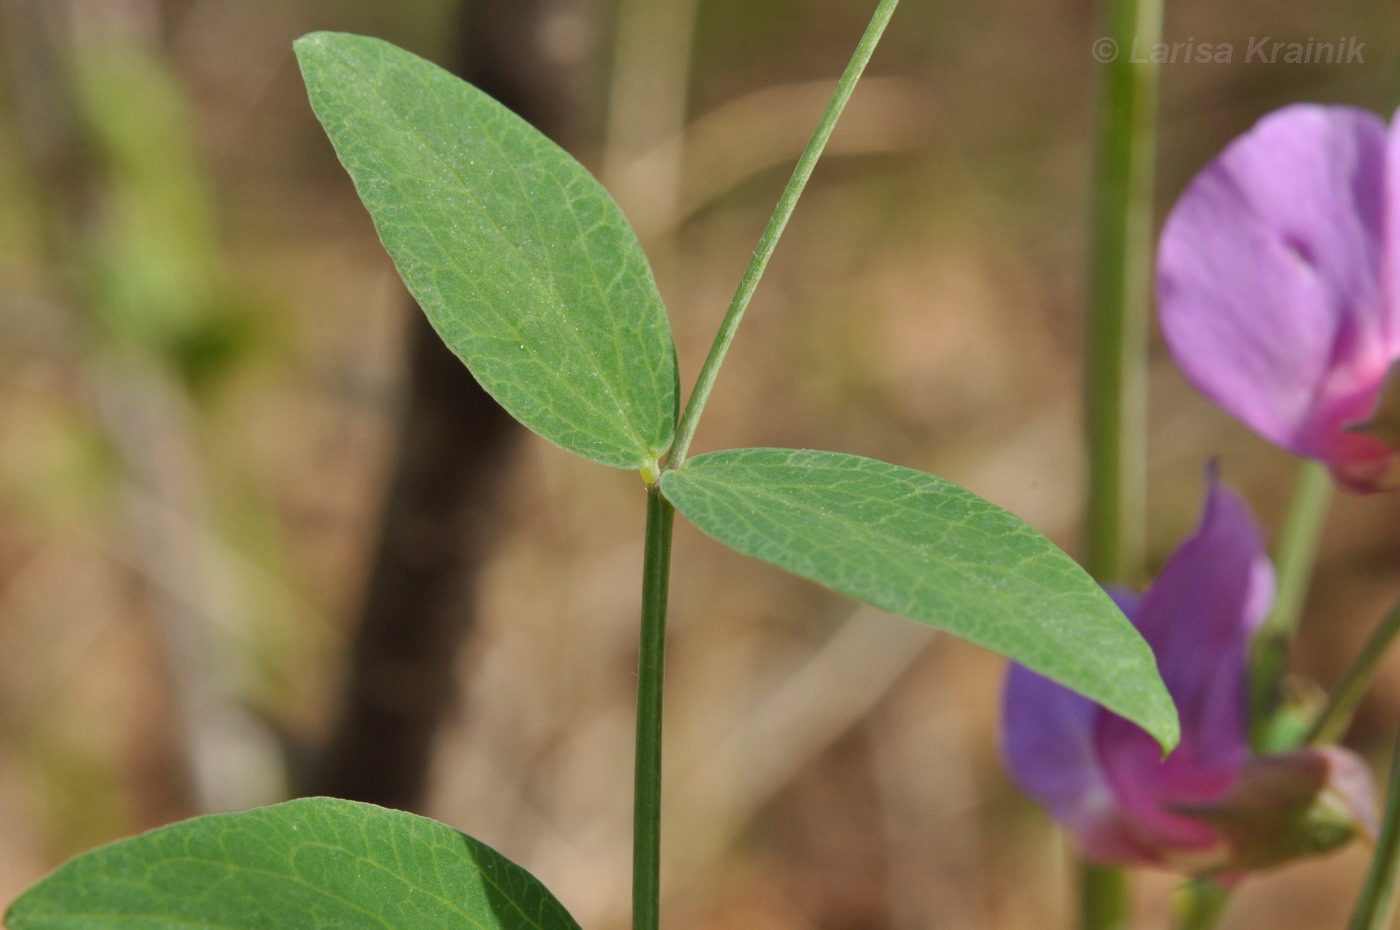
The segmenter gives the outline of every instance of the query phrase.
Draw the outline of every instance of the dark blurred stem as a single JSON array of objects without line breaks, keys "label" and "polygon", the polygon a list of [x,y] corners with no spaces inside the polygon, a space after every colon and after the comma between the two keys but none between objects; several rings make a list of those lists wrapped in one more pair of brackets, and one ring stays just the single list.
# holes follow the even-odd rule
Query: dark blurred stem
[{"label": "dark blurred stem", "polygon": [[1400,865],[1400,738],[1397,738],[1396,747],[1392,760],[1382,829],[1361,896],[1347,930],[1385,930],[1391,926],[1391,916],[1394,910],[1397,869]]},{"label": "dark blurred stem", "polygon": [[1286,672],[1291,645],[1301,616],[1316,557],[1322,529],[1332,495],[1333,483],[1326,466],[1313,461],[1304,461],[1300,467],[1276,554],[1278,573],[1276,600],[1272,611],[1255,637],[1251,667],[1251,739],[1256,749],[1260,749],[1270,730],[1270,720],[1276,708],[1281,682]]},{"label": "dark blurred stem", "polygon": [[416,311],[410,323],[410,380],[389,494],[383,505],[378,543],[352,644],[344,690],[329,741],[308,772],[301,792],[365,801],[399,809],[421,810],[436,732],[454,703],[454,660],[458,646],[473,626],[472,597],[477,570],[490,551],[494,496],[515,432],[511,419],[477,385]]},{"label": "dark blurred stem", "polygon": [[[1113,51],[1112,59],[1101,64],[1089,278],[1087,342],[1084,394],[1088,452],[1088,485],[1083,549],[1086,569],[1100,582],[1139,583],[1143,569],[1143,527],[1145,515],[1146,402],[1145,379],[1157,83],[1156,65],[1132,60],[1135,43],[1148,48],[1160,39],[1162,14],[1161,0],[1106,0],[1103,9],[1106,36],[1092,47],[1101,62]],[[1127,892],[1121,871],[1084,864],[1081,871],[1080,930],[1121,930],[1127,926]]]},{"label": "dark blurred stem", "polygon": [[1308,745],[1328,745],[1341,740],[1384,655],[1400,630],[1400,602],[1391,609],[1368,639],[1334,690],[1328,702],[1310,728],[1303,742]]},{"label": "dark blurred stem", "polygon": [[[422,807],[435,738],[441,724],[456,705],[454,670],[458,648],[474,626],[473,591],[479,570],[498,534],[495,501],[518,428],[435,335],[416,308],[409,324],[411,357],[405,403],[388,495],[383,505],[378,541],[351,648],[344,689],[328,743],[311,765],[301,790],[415,810]],[[588,0],[473,0],[465,5],[453,52],[459,74],[522,116],[566,148],[579,122],[587,47],[562,55],[545,24],[573,18],[585,22]]]},{"label": "dark blurred stem", "polygon": [[672,533],[675,511],[654,483],[648,490],[642,592],[641,633],[636,731],[633,872],[633,930],[658,930],[660,903],[660,835],[662,724],[666,622]]}]

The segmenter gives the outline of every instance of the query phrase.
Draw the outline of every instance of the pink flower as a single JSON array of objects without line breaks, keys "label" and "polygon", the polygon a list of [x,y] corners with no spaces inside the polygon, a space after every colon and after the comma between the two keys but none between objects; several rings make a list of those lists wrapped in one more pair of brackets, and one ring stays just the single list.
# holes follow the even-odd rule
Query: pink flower
[{"label": "pink flower", "polygon": [[1326,462],[1339,482],[1355,490],[1377,490],[1394,460],[1400,429],[1400,397],[1385,399],[1387,376],[1400,354],[1400,128],[1389,129],[1374,113],[1344,106],[1292,105],[1266,116],[1197,175],[1169,214],[1159,243],[1157,289],[1161,327],[1176,364],[1200,391],[1268,440],[1296,454]]},{"label": "pink flower", "polygon": [[1361,760],[1345,750],[1332,748],[1252,758],[1247,739],[1247,661],[1249,642],[1272,602],[1273,577],[1259,531],[1242,502],[1212,478],[1201,525],[1174,552],[1153,585],[1141,596],[1128,591],[1111,592],[1155,653],[1163,680],[1179,708],[1182,742],[1164,761],[1155,741],[1136,725],[1023,667],[1013,665],[1006,681],[1003,750],[1014,778],[1069,830],[1086,859],[1107,863],[1173,866],[1188,871],[1248,868],[1341,844],[1372,818],[1369,776]]}]

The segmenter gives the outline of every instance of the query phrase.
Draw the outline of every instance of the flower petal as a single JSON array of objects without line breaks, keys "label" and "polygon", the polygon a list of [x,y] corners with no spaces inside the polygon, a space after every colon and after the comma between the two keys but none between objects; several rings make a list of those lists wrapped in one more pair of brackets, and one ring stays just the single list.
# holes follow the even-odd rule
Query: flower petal
[{"label": "flower petal", "polygon": [[1219,844],[1219,834],[1207,824],[1176,812],[1175,807],[1208,803],[1230,790],[1249,754],[1247,739],[1247,652],[1250,636],[1270,608],[1274,575],[1264,553],[1262,535],[1242,501],[1211,475],[1204,514],[1197,531],[1176,549],[1143,599],[1134,622],[1155,653],[1163,680],[1177,705],[1182,727],[1182,743],[1165,761],[1147,733],[1117,715],[1104,714],[1094,737],[1103,772],[1124,810],[1130,812],[1141,834],[1154,845],[1185,850],[1206,850]]},{"label": "flower petal", "polygon": [[1097,759],[1094,737],[1096,720],[1107,712],[1088,699],[1022,666],[1011,664],[1004,688],[1002,750],[1009,769],[1020,787],[1045,805],[1057,821],[1072,833],[1082,854],[1098,862],[1156,862],[1156,855],[1136,839],[1120,811]]},{"label": "flower petal", "polygon": [[1166,221],[1158,253],[1157,289],[1163,333],[1177,363],[1199,390],[1272,442],[1298,454],[1326,461],[1337,469],[1365,472],[1391,451],[1374,438],[1345,431],[1343,427],[1366,419],[1394,351],[1394,303],[1386,298],[1381,278],[1386,186],[1387,135],[1383,122],[1371,112],[1348,107],[1297,105],[1272,113],[1232,144],[1190,183]]}]

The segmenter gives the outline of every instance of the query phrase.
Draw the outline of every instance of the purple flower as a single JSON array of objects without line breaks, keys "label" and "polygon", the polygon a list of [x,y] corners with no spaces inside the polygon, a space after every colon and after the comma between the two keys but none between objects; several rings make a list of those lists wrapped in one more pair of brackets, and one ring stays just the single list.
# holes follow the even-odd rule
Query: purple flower
[{"label": "purple flower", "polygon": [[1400,128],[1389,129],[1374,113],[1344,106],[1293,105],[1266,116],[1197,175],[1170,213],[1161,236],[1157,269],[1157,292],[1162,330],[1177,365],[1200,391],[1271,442],[1296,454],[1326,462],[1339,482],[1355,490],[1377,490],[1395,458],[1400,397],[1386,389],[1387,376],[1400,353]]},{"label": "purple flower", "polygon": [[1251,757],[1247,736],[1247,658],[1250,638],[1271,606],[1273,577],[1259,531],[1242,502],[1211,477],[1204,515],[1196,532],[1176,549],[1147,593],[1111,592],[1155,653],[1161,675],[1179,710],[1182,732],[1180,746],[1164,760],[1155,741],[1139,727],[1083,697],[1020,666],[1012,666],[1005,688],[1003,750],[1011,771],[1022,788],[1041,801],[1072,834],[1084,856],[1098,862],[1171,866],[1189,871],[1249,867],[1344,843],[1369,816],[1370,790],[1364,763],[1343,749],[1311,750],[1270,757]]}]

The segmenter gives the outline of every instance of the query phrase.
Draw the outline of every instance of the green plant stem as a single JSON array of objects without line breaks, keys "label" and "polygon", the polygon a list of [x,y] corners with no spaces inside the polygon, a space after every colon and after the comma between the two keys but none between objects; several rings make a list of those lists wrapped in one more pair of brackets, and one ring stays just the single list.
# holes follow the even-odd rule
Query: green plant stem
[{"label": "green plant stem", "polygon": [[1161,0],[1108,0],[1105,9],[1108,36],[1116,41],[1120,53],[1113,62],[1102,65],[1097,142],[1097,167],[1090,262],[1084,391],[1088,449],[1088,492],[1084,548],[1085,568],[1100,582],[1140,583],[1143,569],[1143,527],[1145,523],[1146,376],[1155,128],[1157,105],[1157,66],[1129,60],[1134,41],[1150,45],[1161,37]]},{"label": "green plant stem", "polygon": [[1368,639],[1341,679],[1327,703],[1310,727],[1304,740],[1307,745],[1328,745],[1341,740],[1387,649],[1400,631],[1400,603],[1396,603],[1387,614]]},{"label": "green plant stem", "polygon": [[[1145,521],[1146,378],[1152,194],[1157,102],[1157,68],[1153,64],[1130,61],[1134,42],[1156,43],[1161,35],[1162,0],[1105,0],[1103,21],[1120,54],[1101,69],[1090,259],[1084,398],[1088,453],[1088,480],[1083,551],[1084,567],[1100,582],[1140,582],[1143,569],[1143,528]],[[1080,930],[1120,930],[1127,926],[1127,880],[1120,871],[1082,863],[1080,877]]]},{"label": "green plant stem", "polygon": [[1199,878],[1190,881],[1182,888],[1176,930],[1213,930],[1223,913],[1230,897],[1230,891],[1213,879]]},{"label": "green plant stem", "polygon": [[1250,683],[1251,717],[1251,741],[1255,748],[1264,748],[1281,683],[1287,667],[1289,653],[1305,600],[1327,511],[1332,497],[1333,483],[1325,465],[1306,460],[1300,467],[1276,555],[1278,578],[1275,605],[1254,639]]},{"label": "green plant stem", "polygon": [[671,545],[675,511],[655,484],[648,488],[643,575],[635,765],[633,877],[633,930],[658,930],[660,902],[660,829],[662,721],[666,624]]},{"label": "green plant stem", "polygon": [[900,0],[880,0],[867,28],[845,70],[839,79],[833,94],[779,199],[725,315],[681,417],[670,457],[670,467],[679,467],[685,460],[701,414],[713,387],[722,363],[750,301],[811,174],[835,126]]},{"label": "green plant stem", "polygon": [[1394,909],[1397,869],[1400,865],[1400,738],[1396,738],[1396,747],[1391,763],[1386,805],[1381,832],[1361,896],[1347,930],[1385,930],[1390,927],[1392,913]]},{"label": "green plant stem", "polygon": [[[674,509],[653,482],[649,487],[643,585],[642,629],[639,668],[634,809],[633,930],[658,930],[660,895],[660,829],[662,710],[667,593]],[[880,0],[871,20],[780,197],[718,331],[678,425],[677,436],[670,455],[669,467],[683,465],[701,414],[747,306],[825,146],[899,1]]]},{"label": "green plant stem", "polygon": [[1080,930],[1128,930],[1127,916],[1128,906],[1127,884],[1124,872],[1120,868],[1099,866],[1081,862],[1079,873],[1080,879]]}]

